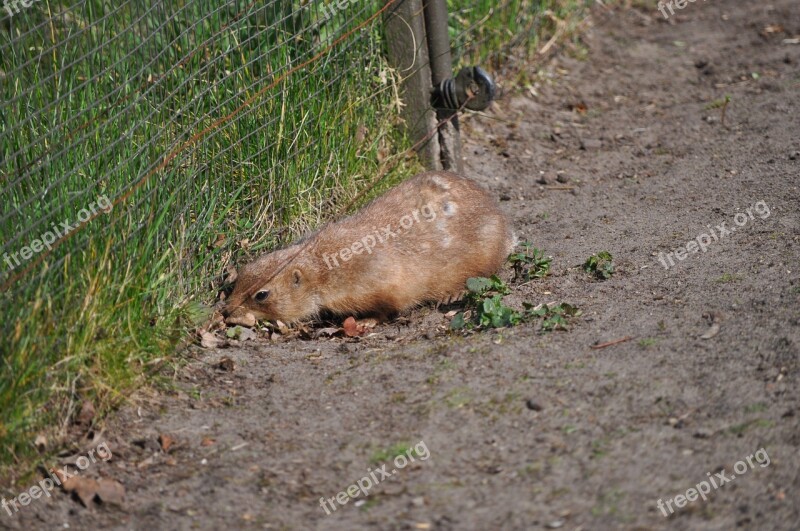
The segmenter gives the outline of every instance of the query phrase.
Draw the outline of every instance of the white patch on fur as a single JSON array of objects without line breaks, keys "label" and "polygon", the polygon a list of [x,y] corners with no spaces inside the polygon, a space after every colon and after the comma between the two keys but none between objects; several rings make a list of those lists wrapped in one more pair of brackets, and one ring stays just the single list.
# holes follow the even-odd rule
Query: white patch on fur
[{"label": "white patch on fur", "polygon": [[438,176],[433,176],[432,178],[433,182],[439,186],[440,187],[446,190],[449,190],[451,186],[450,185],[447,181]]}]

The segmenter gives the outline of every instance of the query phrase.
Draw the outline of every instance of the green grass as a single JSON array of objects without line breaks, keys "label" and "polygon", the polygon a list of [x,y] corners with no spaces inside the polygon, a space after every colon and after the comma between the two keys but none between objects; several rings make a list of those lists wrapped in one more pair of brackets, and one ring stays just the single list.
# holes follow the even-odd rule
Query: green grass
[{"label": "green grass", "polygon": [[[91,399],[101,416],[141,385],[153,381],[163,363],[174,363],[176,347],[189,340],[202,315],[197,306],[214,302],[225,268],[288,242],[333,217],[410,143],[399,127],[397,94],[399,74],[386,66],[380,18],[326,52],[319,60],[286,76],[290,69],[310,58],[372,14],[383,1],[354,2],[332,20],[321,20],[314,3],[232,1],[223,4],[180,0],[153,8],[151,2],[113,3],[89,0],[84,8],[38,1],[11,19],[0,20],[0,136],[0,225],[2,252],[13,255],[43,236],[51,225],[74,221],[80,211],[104,195],[116,203],[110,213],[92,218],[49,252],[40,252],[10,271],[0,255],[0,309],[4,318],[0,326],[0,477],[15,480],[37,455],[32,441],[44,433],[54,449],[62,442],[77,404]],[[520,32],[553,1],[474,5],[457,0],[452,31],[481,38],[456,56],[461,59],[523,44],[519,38],[509,42],[509,23]],[[364,201],[421,169],[412,162],[396,165]],[[579,3],[560,2],[559,16]],[[480,23],[465,34],[463,22]]]},{"label": "green grass", "polygon": [[575,15],[592,2],[584,0],[480,0],[469,2],[462,0],[447,0],[450,16],[450,40],[455,53],[454,61],[459,65],[480,65],[489,70],[501,70],[515,61],[532,59],[557,30],[560,36],[567,37],[574,34],[581,17]]},{"label": "green grass", "polygon": [[412,446],[404,442],[397,443],[385,448],[380,449],[374,452],[370,458],[370,462],[374,465],[390,461],[401,455],[410,455],[416,457],[420,456]]},{"label": "green grass", "polygon": [[[35,434],[45,432],[57,442],[76,401],[91,399],[103,410],[120,401],[126,391],[142,382],[154,358],[168,357],[195,322],[184,308],[194,299],[212,302],[225,266],[285,243],[331,215],[368,183],[379,168],[379,150],[402,150],[407,143],[392,123],[396,76],[383,64],[380,27],[373,25],[335,48],[317,62],[258,94],[291,66],[325,48],[325,43],[365,19],[368,11],[328,23],[329,35],[301,32],[302,39],[291,39],[301,25],[291,20],[269,25],[267,18],[281,18],[268,8],[234,9],[215,14],[208,3],[194,2],[171,6],[171,21],[157,29],[168,17],[152,12],[138,25],[131,22],[142,14],[122,8],[93,31],[79,32],[84,22],[98,19],[111,8],[91,1],[87,9],[51,27],[59,45],[50,51],[51,25],[20,37],[2,31],[3,98],[19,102],[4,106],[0,171],[3,199],[1,228],[5,237],[4,250],[13,255],[43,235],[50,225],[77,219],[78,213],[103,194],[116,202],[111,212],[91,220],[48,254],[41,253],[11,271],[4,268],[0,281],[11,283],[0,299],[4,317],[0,349],[4,353],[0,389],[0,442],[7,465],[30,453]],[[46,6],[38,3],[11,20],[16,28],[34,27]],[[384,187],[416,171],[411,164],[389,175]],[[223,125],[214,123],[249,101],[248,107]],[[180,154],[158,171],[151,170],[183,144]],[[208,128],[212,130],[188,146],[186,140]],[[98,47],[99,42],[113,39],[115,46]]]}]

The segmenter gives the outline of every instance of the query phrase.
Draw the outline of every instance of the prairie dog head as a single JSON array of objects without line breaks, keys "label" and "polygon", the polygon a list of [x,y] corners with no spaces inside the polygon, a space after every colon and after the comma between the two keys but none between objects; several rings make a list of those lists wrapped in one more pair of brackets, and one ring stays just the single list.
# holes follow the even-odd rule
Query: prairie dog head
[{"label": "prairie dog head", "polygon": [[226,317],[239,317],[251,312],[257,319],[280,320],[289,323],[314,315],[318,310],[314,295],[312,278],[313,273],[302,256],[303,252],[297,247],[289,247],[260,257],[240,269],[233,291],[229,298],[223,313]]}]

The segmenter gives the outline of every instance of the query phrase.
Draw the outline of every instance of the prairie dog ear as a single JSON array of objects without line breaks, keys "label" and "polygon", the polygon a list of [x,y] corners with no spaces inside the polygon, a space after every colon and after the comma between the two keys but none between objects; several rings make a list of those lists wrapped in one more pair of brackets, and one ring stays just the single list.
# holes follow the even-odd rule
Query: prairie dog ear
[{"label": "prairie dog ear", "polygon": [[303,276],[301,270],[297,269],[295,269],[292,274],[293,281],[295,286],[299,286],[301,282]]}]

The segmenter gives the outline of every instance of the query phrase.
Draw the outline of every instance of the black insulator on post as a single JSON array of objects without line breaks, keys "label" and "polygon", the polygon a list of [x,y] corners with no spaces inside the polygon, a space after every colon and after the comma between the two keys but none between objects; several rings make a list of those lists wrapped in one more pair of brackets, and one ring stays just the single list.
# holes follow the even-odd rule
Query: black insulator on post
[{"label": "black insulator on post", "polygon": [[434,107],[442,109],[458,110],[464,105],[467,109],[478,111],[486,109],[493,100],[496,92],[496,86],[491,76],[479,66],[462,68],[456,77],[444,80],[437,86],[433,88],[434,98]]}]

